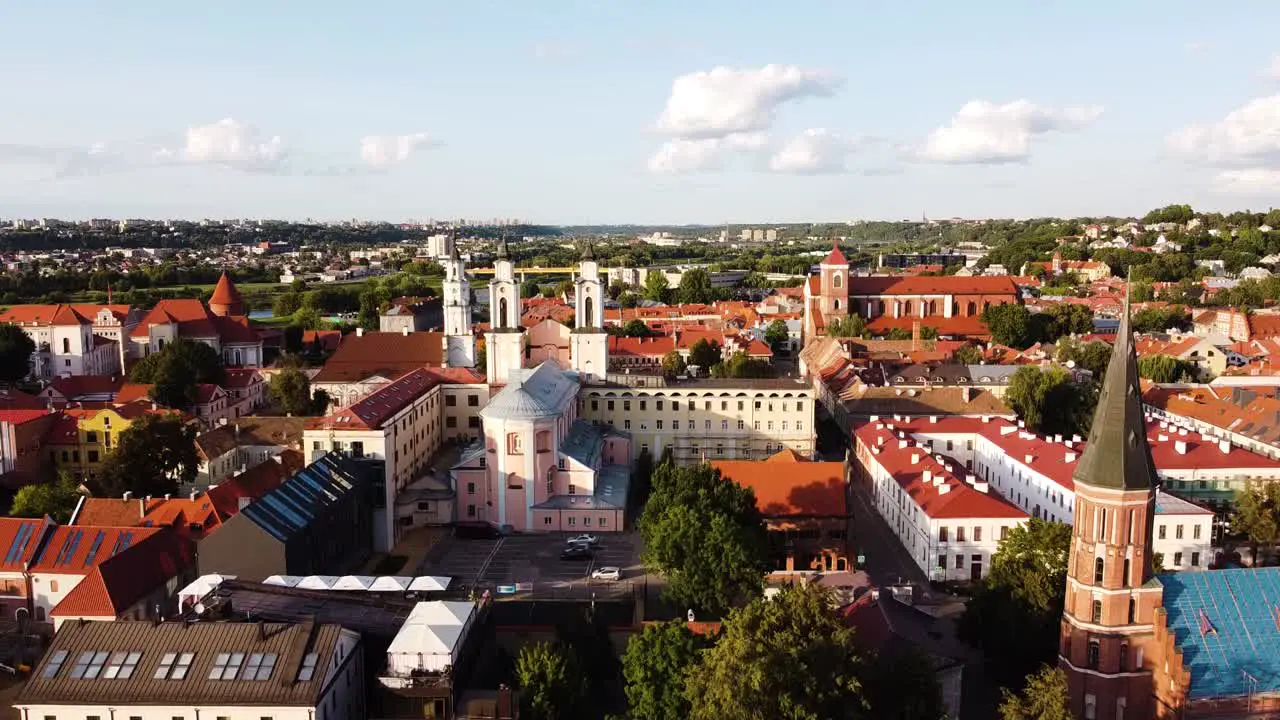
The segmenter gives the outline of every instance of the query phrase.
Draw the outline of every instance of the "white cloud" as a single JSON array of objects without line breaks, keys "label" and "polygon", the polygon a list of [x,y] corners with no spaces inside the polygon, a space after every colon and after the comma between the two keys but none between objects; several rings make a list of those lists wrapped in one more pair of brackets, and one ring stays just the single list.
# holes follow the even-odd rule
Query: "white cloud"
[{"label": "white cloud", "polygon": [[1258,168],[1224,170],[1218,173],[1214,180],[1213,190],[1226,194],[1252,196],[1274,196],[1280,193],[1280,169]]},{"label": "white cloud", "polygon": [[687,139],[724,137],[732,134],[764,131],[770,127],[778,107],[790,101],[809,96],[823,97],[831,95],[839,85],[839,81],[820,71],[804,69],[797,66],[772,64],[757,69],[739,69],[721,66],[708,71],[693,72],[676,78],[666,105],[657,122],[657,128],[664,133]]},{"label": "white cloud", "polygon": [[267,171],[275,169],[281,164],[286,154],[282,139],[277,135],[268,137],[255,127],[236,121],[230,117],[214,123],[188,128],[185,134],[185,142],[180,152],[173,154],[165,148],[160,148],[156,157],[169,159],[175,156],[189,163],[219,165],[247,171]]},{"label": "white cloud", "polygon": [[1184,52],[1190,55],[1198,55],[1206,53],[1211,49],[1212,45],[1210,41],[1202,39],[1186,41],[1183,46]]},{"label": "white cloud", "polygon": [[410,158],[417,148],[428,143],[429,139],[427,133],[416,133],[407,135],[393,136],[367,136],[362,139],[360,145],[360,157],[369,166],[373,168],[384,168],[405,162]]},{"label": "white cloud", "polygon": [[1060,108],[1038,106],[1026,100],[1019,100],[1002,105],[976,100],[966,104],[953,116],[949,125],[935,129],[915,154],[920,159],[931,162],[993,164],[1025,161],[1029,157],[1033,138],[1047,133],[1079,130],[1095,121],[1104,112],[1101,106],[1071,106]]},{"label": "white cloud", "polygon": [[1280,163],[1280,94],[1256,99],[1233,111],[1218,122],[1190,126],[1171,134],[1168,139],[1168,144],[1174,152],[1190,159],[1218,165],[1240,165]]},{"label": "white cloud", "polygon": [[776,172],[804,174],[835,173],[847,171],[846,160],[848,155],[856,149],[858,141],[823,128],[812,128],[805,131],[786,142],[769,160],[769,169]]},{"label": "white cloud", "polygon": [[1267,77],[1273,80],[1280,81],[1280,54],[1276,54],[1273,58],[1266,72]]},{"label": "white cloud", "polygon": [[722,137],[688,139],[678,138],[667,141],[648,161],[649,171],[666,174],[678,174],[711,170],[721,168],[726,160],[734,155],[758,152],[766,147],[768,140],[763,133],[738,133]]}]

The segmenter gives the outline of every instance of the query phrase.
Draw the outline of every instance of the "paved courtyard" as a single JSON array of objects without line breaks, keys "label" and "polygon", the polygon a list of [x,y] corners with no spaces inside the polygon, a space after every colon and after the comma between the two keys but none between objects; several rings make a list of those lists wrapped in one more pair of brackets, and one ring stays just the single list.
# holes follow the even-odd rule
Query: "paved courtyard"
[{"label": "paved courtyard", "polygon": [[592,560],[562,561],[559,556],[570,533],[511,535],[496,539],[464,539],[452,536],[442,539],[430,552],[418,570],[418,574],[454,577],[455,584],[493,589],[501,585],[532,584],[537,592],[578,589],[607,584],[600,581],[589,582],[590,573],[595,567],[614,566],[621,568],[623,582],[643,583],[645,572],[639,560],[640,540],[638,533],[597,534],[600,539]]}]

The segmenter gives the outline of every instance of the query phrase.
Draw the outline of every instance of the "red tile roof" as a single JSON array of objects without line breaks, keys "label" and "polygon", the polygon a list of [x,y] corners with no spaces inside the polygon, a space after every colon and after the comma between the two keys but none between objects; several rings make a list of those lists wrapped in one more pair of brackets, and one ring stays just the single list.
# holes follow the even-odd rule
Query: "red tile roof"
[{"label": "red tile roof", "polygon": [[755,492],[758,510],[766,517],[844,517],[847,513],[846,499],[845,465],[841,462],[809,462],[788,449],[760,461],[727,460],[710,462],[711,466],[720,471],[723,476]]},{"label": "red tile roof", "polygon": [[115,395],[128,380],[123,375],[76,375],[67,377],[58,377],[53,379],[50,384],[51,389],[68,400],[73,400],[88,395]]},{"label": "red tile roof", "polygon": [[32,561],[30,569],[32,573],[43,573],[85,575],[110,557],[140,543],[160,531],[156,528],[63,526],[53,530],[39,555]]},{"label": "red tile roof", "polygon": [[210,304],[214,304],[230,306],[243,306],[243,300],[237,288],[224,269],[209,300]]},{"label": "red tile roof", "polygon": [[871,295],[922,295],[926,294],[951,295],[1008,295],[1011,299],[1017,297],[1017,287],[1008,276],[975,276],[971,277],[951,276],[921,277],[905,276],[866,276],[848,278],[850,296]]},{"label": "red tile roof", "polygon": [[15,389],[0,389],[0,410],[38,409],[46,407],[46,403],[37,397]]},{"label": "red tile roof", "polygon": [[147,313],[132,332],[130,337],[142,339],[148,338],[150,326],[176,324],[181,337],[192,339],[216,337],[229,344],[254,344],[260,341],[247,317],[225,317],[212,314],[202,302],[196,299],[167,299],[161,301]]},{"label": "red tile roof", "polygon": [[164,503],[163,498],[153,498],[149,501],[144,498],[133,498],[126,500],[119,498],[100,498],[86,497],[81,504],[79,511],[73,519],[72,525],[118,527],[140,525],[147,513]]},{"label": "red tile roof", "polygon": [[83,580],[76,585],[50,613],[54,617],[115,617],[195,564],[194,546],[189,538],[173,529],[165,528],[138,540],[130,547],[102,561],[88,572]]},{"label": "red tile roof", "polygon": [[673,337],[668,336],[648,337],[643,338],[614,336],[609,337],[609,355],[613,357],[625,357],[660,358],[675,349],[675,341]]},{"label": "red tile roof", "polygon": [[277,487],[303,467],[305,458],[301,452],[287,449],[281,452],[279,461],[272,459],[259,464],[232,478],[209,488],[208,496],[222,522],[239,513],[242,499],[250,502],[255,501]]},{"label": "red tile roof", "polygon": [[321,349],[327,352],[331,352],[337,349],[342,341],[343,336],[340,330],[305,330],[303,334],[303,343],[306,345],[318,344]]},{"label": "red tile roof", "polygon": [[833,244],[833,248],[821,262],[822,265],[848,265],[848,262],[846,258],[840,250],[837,244]]},{"label": "red tile roof", "polygon": [[937,331],[939,335],[984,339],[990,337],[990,331],[978,316],[954,316],[950,318],[939,316],[932,316],[923,318],[909,317],[892,317],[883,315],[866,322],[867,331],[876,334],[885,334],[894,329],[912,331],[915,322],[919,322],[922,327],[930,327]]},{"label": "red tile roof", "polygon": [[27,563],[31,561],[41,546],[49,529],[56,526],[47,518],[35,519],[0,517],[0,548],[5,554],[0,557],[0,571],[23,571]]},{"label": "red tile roof", "polygon": [[9,423],[15,425],[21,425],[47,416],[51,414],[47,409],[0,409],[0,422]]},{"label": "red tile roof", "polygon": [[438,332],[393,333],[367,332],[362,335],[347,335],[338,349],[313,379],[313,383],[332,382],[358,382],[376,376],[392,379],[419,368],[444,366],[444,335]]},{"label": "red tile roof", "polygon": [[225,379],[221,386],[225,389],[228,388],[243,389],[259,383],[264,380],[258,370],[254,368],[227,368],[225,371]]},{"label": "red tile roof", "polygon": [[328,416],[310,421],[309,426],[336,430],[347,429],[381,429],[383,423],[441,382],[440,378],[423,367],[408,373],[358,400],[350,406]]}]

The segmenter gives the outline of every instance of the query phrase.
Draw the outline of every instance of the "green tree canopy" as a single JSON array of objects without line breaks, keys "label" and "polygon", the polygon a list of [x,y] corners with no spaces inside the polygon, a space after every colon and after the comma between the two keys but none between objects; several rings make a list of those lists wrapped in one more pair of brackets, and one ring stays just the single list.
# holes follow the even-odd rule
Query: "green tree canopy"
[{"label": "green tree canopy", "polygon": [[208,383],[220,385],[225,381],[225,370],[218,352],[205,343],[184,338],[177,338],[164,346],[159,352],[151,354],[135,365],[131,375],[132,382],[152,384],[151,397],[162,406],[178,409],[189,409],[195,404],[199,384]]},{"label": "green tree canopy", "polygon": [[1067,524],[1032,518],[1025,526],[1013,528],[993,556],[990,572],[967,605],[958,625],[960,637],[982,649],[998,680],[1007,685],[1018,682],[1041,663],[1051,662],[1056,653],[1066,582],[1066,573],[1072,527]]},{"label": "green tree canopy", "polygon": [[715,298],[715,292],[712,286],[708,272],[702,268],[693,268],[683,273],[681,277],[677,292],[677,298],[679,303],[698,303],[703,304],[713,302]]},{"label": "green tree canopy", "polygon": [[650,270],[646,276],[644,287],[644,298],[656,302],[666,302],[669,294],[669,285],[664,273],[660,270]]},{"label": "green tree canopy", "polygon": [[1131,324],[1135,332],[1163,332],[1171,329],[1180,330],[1189,330],[1192,324],[1190,315],[1185,308],[1179,305],[1164,307],[1153,307],[1145,308],[1132,315]]},{"label": "green tree canopy", "polygon": [[531,277],[520,284],[520,292],[521,298],[530,298],[537,297],[541,291],[539,284],[534,278]]},{"label": "green tree canopy", "polygon": [[864,664],[861,677],[869,709],[868,717],[887,720],[945,720],[947,714],[933,661],[926,655],[909,647],[899,648],[886,648],[870,657]]},{"label": "green tree canopy", "polygon": [[977,365],[982,363],[983,359],[983,353],[981,349],[973,345],[963,345],[953,353],[953,361],[960,364],[971,365]]},{"label": "green tree canopy", "polygon": [[652,490],[638,525],[645,543],[643,557],[645,564],[659,569],[667,578],[666,596],[681,605],[718,616],[761,593],[763,577],[769,566],[768,537],[752,491],[737,484],[706,464],[684,467],[663,463],[653,473]]},{"label": "green tree canopy", "polygon": [[688,674],[687,692],[691,703],[690,719],[697,720],[754,720],[758,718],[787,718],[793,720],[843,720],[869,717],[859,676],[862,659],[852,631],[841,623],[832,609],[829,594],[815,584],[802,584],[786,588],[770,600],[758,599],[730,614],[714,647],[704,653],[702,662]]},{"label": "green tree canopy", "polygon": [[274,316],[282,318],[291,316],[299,310],[301,306],[301,296],[297,293],[290,292],[280,295],[273,301],[272,310]]},{"label": "green tree canopy", "polygon": [[540,642],[522,647],[516,659],[516,677],[521,693],[521,700],[524,710],[532,720],[563,720],[576,717],[579,705],[586,691],[585,679],[572,650],[560,643]]},{"label": "green tree canopy", "polygon": [[739,351],[731,355],[729,359],[712,365],[710,371],[711,377],[724,378],[765,378],[774,377],[777,369],[767,360],[749,358],[744,352]]},{"label": "green tree canopy", "polygon": [[65,474],[60,474],[54,483],[36,483],[24,486],[16,493],[9,513],[11,517],[34,518],[51,517],[57,524],[64,524],[68,522],[73,511],[82,496],[77,483]]},{"label": "green tree canopy", "polygon": [[1064,671],[1059,668],[1044,664],[1033,674],[1027,676],[1025,685],[1021,693],[1015,694],[1002,688],[1002,698],[999,709],[999,720],[1074,720],[1070,707],[1067,679]]},{"label": "green tree canopy", "polygon": [[11,323],[1,323],[0,328],[0,383],[11,385],[25,378],[31,370],[31,356],[36,350],[35,343],[21,327]]},{"label": "green tree canopy", "polygon": [[651,334],[648,325],[641,319],[636,318],[627,322],[622,328],[622,335],[629,337],[647,337]]},{"label": "green tree canopy", "polygon": [[1141,377],[1150,379],[1158,383],[1171,383],[1194,378],[1197,370],[1194,365],[1163,354],[1154,354],[1141,357],[1138,361],[1138,372]]},{"label": "green tree canopy", "polygon": [[1280,538],[1280,485],[1273,483],[1251,483],[1247,489],[1237,493],[1231,520],[1231,528],[1234,533],[1243,534],[1251,544],[1253,559],[1257,562],[1259,546],[1265,548],[1264,556],[1270,556],[1276,543]]},{"label": "green tree canopy", "polygon": [[1031,314],[1024,306],[1014,303],[991,305],[982,312],[981,319],[987,326],[995,342],[1023,350],[1035,342],[1035,331]]},{"label": "green tree canopy", "polygon": [[195,446],[196,429],[176,414],[144,414],[119,435],[117,448],[106,457],[96,483],[103,495],[119,496],[128,491],[138,497],[153,496],[175,493],[179,485],[192,483],[198,473],[199,461]]},{"label": "green tree canopy", "polygon": [[1066,335],[1082,335],[1092,333],[1094,329],[1092,312],[1089,306],[1064,303],[1060,303],[1049,308],[1037,316],[1039,329],[1036,339],[1042,341],[1051,342]]},{"label": "green tree canopy", "polygon": [[648,720],[684,720],[689,717],[690,705],[685,689],[687,675],[691,667],[697,664],[703,651],[711,644],[703,638],[691,632],[684,621],[673,620],[647,626],[629,641],[622,661],[626,693],[631,716]]},{"label": "green tree canopy", "polygon": [[1045,434],[1085,435],[1096,403],[1096,390],[1094,386],[1074,383],[1066,370],[1058,367],[1043,369],[1033,366],[1025,366],[1018,369],[1012,377],[1003,400],[1032,429]]},{"label": "green tree canopy", "polygon": [[722,353],[720,343],[703,338],[695,342],[689,353],[688,364],[700,367],[704,372],[709,370],[714,365],[721,362]]},{"label": "green tree canopy", "polygon": [[1061,338],[1056,345],[1055,359],[1060,363],[1072,362],[1077,366],[1092,373],[1094,380],[1100,382],[1105,377],[1106,369],[1111,357],[1112,347],[1108,342],[1096,340],[1084,343],[1068,338]]},{"label": "green tree canopy", "polygon": [[785,321],[778,319],[772,321],[766,328],[764,337],[775,352],[780,352],[788,348],[790,338],[790,334]]},{"label": "green tree canopy", "polygon": [[859,315],[848,315],[846,316],[836,316],[828,319],[826,325],[826,334],[831,337],[862,337],[866,330],[865,323]]},{"label": "green tree canopy", "polygon": [[281,411],[292,416],[306,416],[323,412],[323,407],[317,408],[317,404],[312,395],[308,376],[297,367],[288,367],[275,374],[269,383],[269,394]]},{"label": "green tree canopy", "polygon": [[673,350],[664,355],[662,362],[662,368],[664,376],[669,377],[676,377],[684,374],[687,370],[686,362],[678,351]]}]

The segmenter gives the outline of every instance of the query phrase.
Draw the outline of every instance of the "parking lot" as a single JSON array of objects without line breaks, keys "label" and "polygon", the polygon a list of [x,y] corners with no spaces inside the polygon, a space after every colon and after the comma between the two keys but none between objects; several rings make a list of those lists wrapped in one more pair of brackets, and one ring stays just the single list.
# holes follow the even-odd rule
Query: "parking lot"
[{"label": "parking lot", "polygon": [[551,533],[532,535],[511,535],[496,539],[464,539],[451,536],[441,541],[426,558],[418,574],[453,577],[456,584],[489,588],[526,583],[533,583],[540,589],[568,589],[574,586],[585,586],[593,569],[606,566],[620,567],[623,581],[642,581],[645,571],[639,560],[640,540],[637,533],[598,534],[599,541],[590,560],[560,560],[560,554],[570,533]]}]

